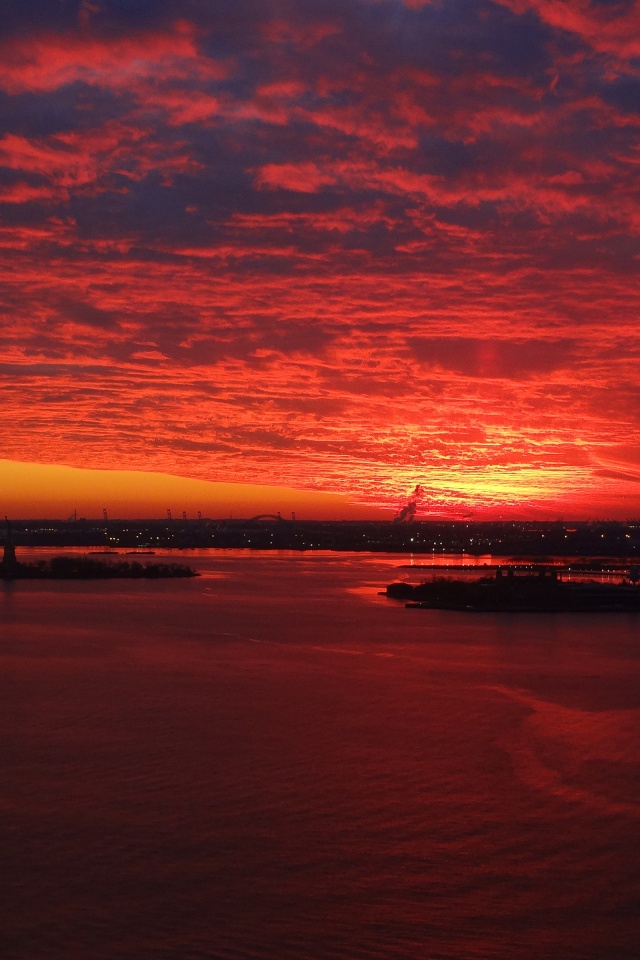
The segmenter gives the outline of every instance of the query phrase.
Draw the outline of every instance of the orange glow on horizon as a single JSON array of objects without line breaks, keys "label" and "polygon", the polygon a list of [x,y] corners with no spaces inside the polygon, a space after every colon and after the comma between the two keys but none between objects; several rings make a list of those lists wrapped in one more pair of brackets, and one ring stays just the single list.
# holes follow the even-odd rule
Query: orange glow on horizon
[{"label": "orange glow on horizon", "polygon": [[[249,517],[262,513],[289,515],[293,512],[301,519],[355,519],[390,520],[411,497],[412,483],[401,476],[396,477],[390,491],[404,485],[407,494],[391,510],[386,507],[386,490],[381,486],[379,502],[358,501],[346,495],[278,485],[215,482],[145,471],[97,470],[49,464],[38,464],[0,460],[1,513],[17,519],[65,519],[77,512],[77,517],[100,518],[105,508],[111,518],[163,518],[169,508],[176,519],[186,512],[188,519],[196,519],[198,512],[208,518]],[[416,519],[462,520],[593,518],[625,519],[632,515],[624,485],[612,479],[606,495],[600,503],[590,495],[582,501],[568,493],[568,485],[579,482],[579,477],[561,474],[551,479],[534,471],[522,470],[515,488],[513,477],[506,471],[491,469],[481,474],[452,475],[434,483],[417,502]]]},{"label": "orange glow on horizon", "polygon": [[200,510],[203,517],[217,519],[228,517],[247,518],[263,513],[281,514],[287,519],[293,511],[301,519],[385,518],[383,512],[353,504],[345,496],[319,493],[280,486],[210,482],[151,472],[85,469],[54,465],[23,463],[0,460],[0,512],[16,519],[66,519],[76,511],[78,518],[101,518],[104,508],[112,519],[144,518],[163,518],[169,508],[174,518],[179,519],[184,511],[189,519],[195,519]]}]

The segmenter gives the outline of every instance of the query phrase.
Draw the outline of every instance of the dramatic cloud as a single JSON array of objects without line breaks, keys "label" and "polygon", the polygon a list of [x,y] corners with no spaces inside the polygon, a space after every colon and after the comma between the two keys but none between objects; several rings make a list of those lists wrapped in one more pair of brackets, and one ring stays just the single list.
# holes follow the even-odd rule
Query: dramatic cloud
[{"label": "dramatic cloud", "polygon": [[129,0],[55,3],[27,0],[8,13],[0,49],[0,195],[3,457],[89,467],[163,471],[212,480],[283,484],[342,493],[396,513],[416,488],[425,490],[415,509],[454,515],[545,511],[550,515],[639,514],[637,470],[640,446],[637,322],[639,307],[640,4],[626,0],[283,0],[265,5],[254,0]]}]

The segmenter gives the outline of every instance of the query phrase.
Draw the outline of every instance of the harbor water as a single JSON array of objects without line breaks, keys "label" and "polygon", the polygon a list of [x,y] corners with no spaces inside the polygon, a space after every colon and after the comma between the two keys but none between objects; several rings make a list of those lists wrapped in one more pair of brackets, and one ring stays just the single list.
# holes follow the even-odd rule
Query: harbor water
[{"label": "harbor water", "polygon": [[3,956],[9,960],[396,960],[636,960],[640,955],[640,614],[486,614],[410,609],[379,594],[388,582],[407,576],[408,556],[206,550],[173,554],[202,574],[188,580],[26,581],[0,583],[2,899]]}]

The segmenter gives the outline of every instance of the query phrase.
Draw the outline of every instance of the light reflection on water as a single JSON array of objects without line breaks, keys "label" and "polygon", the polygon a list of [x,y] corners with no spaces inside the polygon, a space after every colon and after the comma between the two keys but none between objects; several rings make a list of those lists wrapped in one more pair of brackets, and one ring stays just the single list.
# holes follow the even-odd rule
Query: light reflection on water
[{"label": "light reflection on water", "polygon": [[20,582],[0,589],[3,757],[4,875],[13,881],[0,909],[9,940],[5,956],[18,958],[382,958],[575,958],[631,960],[640,941],[639,879],[637,867],[640,688],[637,614],[482,614],[411,610],[377,595],[409,558],[376,554],[320,554],[179,551],[204,576],[188,581]]}]

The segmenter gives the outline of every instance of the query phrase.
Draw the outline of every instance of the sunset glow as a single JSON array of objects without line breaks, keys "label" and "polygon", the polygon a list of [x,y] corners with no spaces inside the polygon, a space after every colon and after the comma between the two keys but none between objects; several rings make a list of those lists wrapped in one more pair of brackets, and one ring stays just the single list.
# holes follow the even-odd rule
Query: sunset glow
[{"label": "sunset glow", "polygon": [[189,520],[197,519],[199,513],[205,518],[251,517],[261,513],[290,519],[290,512],[301,518],[333,519],[385,517],[349,500],[346,496],[272,485],[214,482],[188,479],[159,473],[110,470],[92,470],[53,465],[29,464],[0,460],[0,479],[3,507],[13,517],[60,519],[102,518],[104,509],[113,518],[165,518],[167,510],[178,520],[184,512]]},{"label": "sunset glow", "polygon": [[[627,0],[293,0],[283,3],[117,0],[60,4],[27,0],[8,15],[0,51],[0,210],[1,307],[3,315],[1,454],[5,497],[0,512],[62,516],[82,508],[148,516],[167,507],[217,514],[298,509],[319,516],[393,516],[417,484],[424,486],[418,517],[627,517],[640,515],[639,256],[640,4]],[[51,464],[91,471],[81,475],[51,470]],[[104,487],[92,471],[110,471]]]}]

